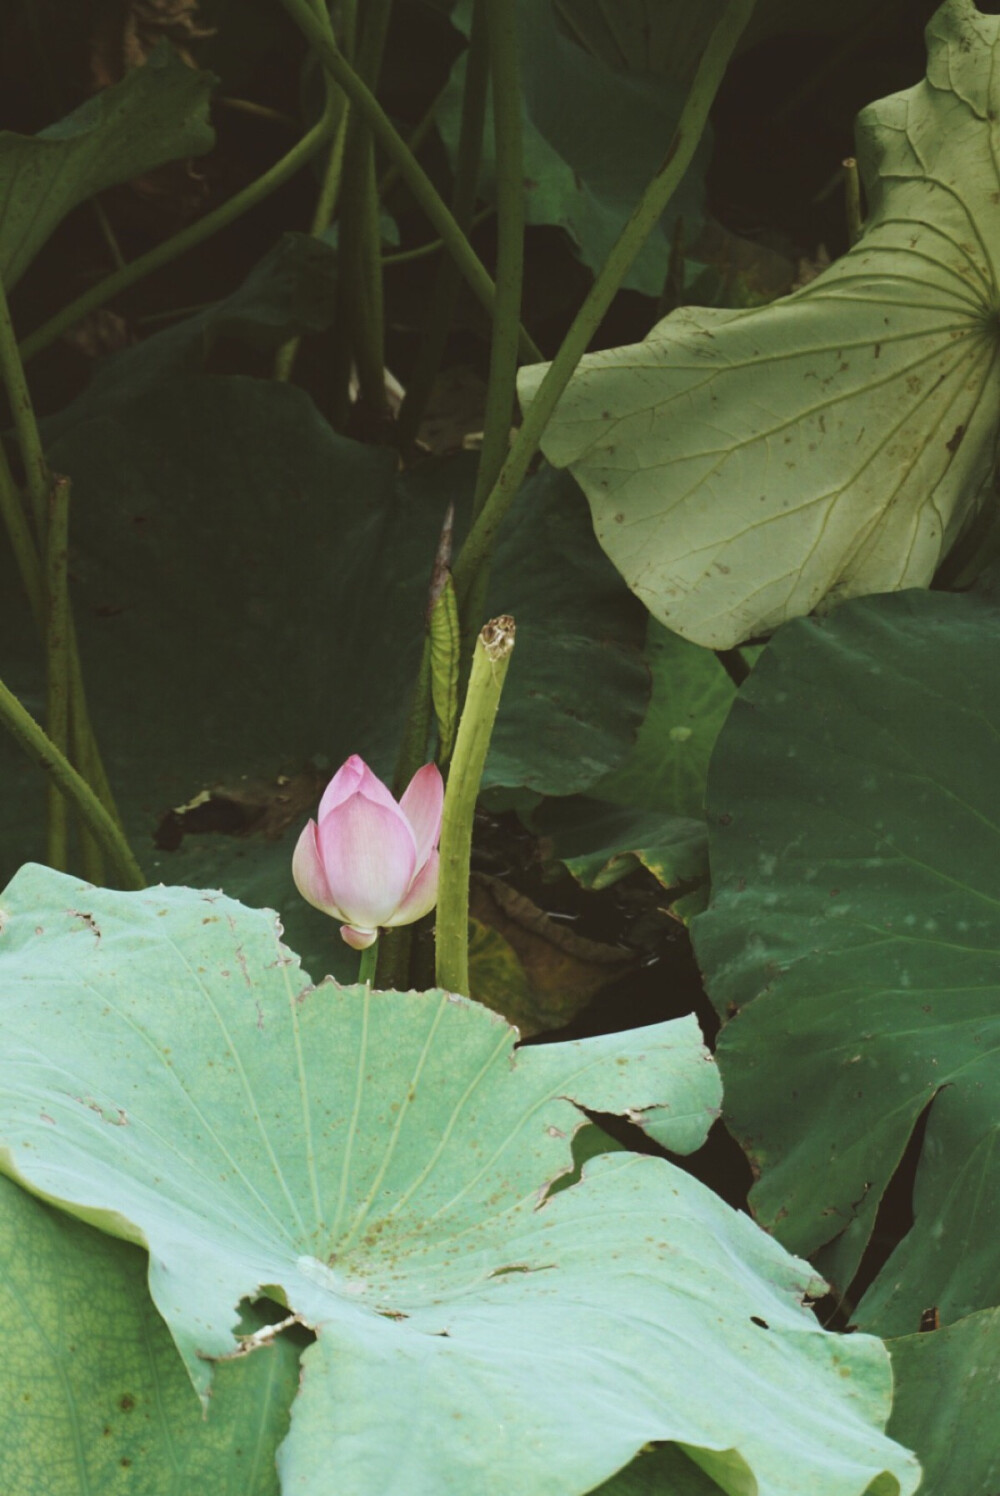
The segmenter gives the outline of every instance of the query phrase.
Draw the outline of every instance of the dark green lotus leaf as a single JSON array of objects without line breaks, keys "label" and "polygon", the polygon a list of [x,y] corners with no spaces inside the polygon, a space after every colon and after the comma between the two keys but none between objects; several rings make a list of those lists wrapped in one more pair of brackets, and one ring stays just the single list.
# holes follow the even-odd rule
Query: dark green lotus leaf
[{"label": "dark green lotus leaf", "polygon": [[159,383],[186,370],[202,370],[216,345],[228,339],[259,349],[272,350],[287,338],[325,330],[332,322],[335,304],[337,256],[328,244],[309,235],[291,232],[283,234],[231,295],[143,341],[100,361],[85,391],[62,412],[42,423],[47,445],[64,436],[74,425],[119,413],[121,404],[153,389]]},{"label": "dark green lotus leaf", "polygon": [[583,887],[596,890],[609,886],[643,865],[665,888],[706,879],[708,872],[707,830],[704,821],[652,812],[632,810],[583,797],[547,800],[531,816],[532,827],[541,835],[544,855],[561,861]]},{"label": "dark green lotus leaf", "polygon": [[593,785],[593,796],[622,806],[652,810],[679,817],[701,817],[704,812],[705,784],[711,750],[736,693],[732,681],[715,653],[691,644],[650,618],[648,622],[645,657],[653,678],[650,704],[634,747],[617,768]]},{"label": "dark green lotus leaf", "polygon": [[983,1310],[937,1331],[907,1336],[889,1342],[894,1378],[894,1403],[889,1428],[893,1436],[917,1452],[925,1474],[920,1490],[928,1496],[994,1496],[1000,1488],[1000,1343],[1000,1309]]},{"label": "dark green lotus leaf", "polygon": [[[276,906],[315,968],[327,970],[334,950],[345,978],[357,969],[328,919],[303,905],[290,882],[290,849],[328,774],[354,750],[390,778],[421,650],[430,570],[447,504],[468,505],[475,459],[429,462],[400,476],[394,454],[335,436],[302,390],[240,377],[184,375],[143,386],[135,398],[104,399],[78,421],[70,415],[49,453],[54,468],[71,476],[74,603],[93,717],[133,845],[150,879],[226,888],[252,902]],[[644,617],[594,542],[585,504],[572,481],[543,469],[518,498],[494,566],[490,608],[516,614],[519,634],[485,783],[532,786],[549,793],[576,793],[625,755],[645,712],[649,680],[639,655]],[[4,741],[3,872],[43,853],[40,776]],[[4,646],[0,674],[36,714],[44,707],[25,601],[9,586],[2,595]]]},{"label": "dark green lotus leaf", "polygon": [[1000,1300],[1000,1245],[994,1209],[1000,1182],[995,1142],[1000,1117],[1000,694],[996,687],[1000,610],[982,597],[912,592],[847,603],[825,621],[800,621],[781,630],[755,667],[720,735],[708,782],[713,904],[694,924],[696,952],[719,1012],[736,1015],[723,1031],[719,1047],[729,1119],[761,1176],[751,1198],[759,1219],[792,1249],[808,1255],[831,1243],[818,1262],[840,1291],[846,1290],[871,1232],[876,1210],[924,1108],[931,1106],[913,1193],[914,1223],[854,1312],[857,1322],[884,1335],[914,1332],[927,1305],[937,1305],[945,1323]]},{"label": "dark green lotus leaf", "polygon": [[[289,1410],[298,1385],[298,1353],[293,1340],[279,1336],[261,1353],[219,1365],[207,1419],[167,1328],[148,1294],[146,1254],[42,1203],[5,1178],[0,1178],[0,1247],[4,1268],[0,1284],[0,1322],[5,1350],[0,1362],[0,1431],[4,1496],[188,1496],[200,1491],[217,1496],[279,1496],[275,1453],[288,1428]],[[268,1323],[257,1309],[246,1312],[242,1333],[255,1333]]]},{"label": "dark green lotus leaf", "polygon": [[128,71],[121,81],[98,93],[65,118],[32,137],[0,131],[0,268],[7,290],[13,286],[56,226],[77,204],[108,187],[127,182],[168,161],[206,153],[215,141],[208,119],[209,98],[215,80],[211,74],[192,70],[165,41],[142,66]]},{"label": "dark green lotus leaf", "polygon": [[[559,32],[551,0],[516,0],[520,22],[526,222],[564,228],[582,262],[596,273],[601,267],[639,198],[662,163],[686,97],[686,88],[655,77],[618,73]],[[689,243],[701,226],[708,147],[704,140],[671,202],[668,212],[639,252],[622,285],[657,298],[662,292],[670,256],[670,237],[677,218],[682,215]],[[459,137],[465,57],[459,58],[435,118],[453,160]],[[490,196],[495,192],[492,113],[488,107],[484,138],[482,190]],[[472,6],[463,2],[454,18],[467,31]]]}]

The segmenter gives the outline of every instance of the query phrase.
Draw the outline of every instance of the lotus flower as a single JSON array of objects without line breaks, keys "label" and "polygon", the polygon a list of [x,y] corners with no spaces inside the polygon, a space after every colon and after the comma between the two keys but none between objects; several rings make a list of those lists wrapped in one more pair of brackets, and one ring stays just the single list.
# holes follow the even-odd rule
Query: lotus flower
[{"label": "lotus flower", "polygon": [[436,903],[439,861],[437,847],[441,826],[444,784],[436,766],[430,763],[417,771],[399,803],[359,756],[353,754],[338,771],[322,796],[316,822],[310,820],[302,832],[293,855],[292,872],[298,890],[310,904],[342,922],[340,935],[353,949],[364,950],[376,942],[380,928],[409,924],[430,911]]}]

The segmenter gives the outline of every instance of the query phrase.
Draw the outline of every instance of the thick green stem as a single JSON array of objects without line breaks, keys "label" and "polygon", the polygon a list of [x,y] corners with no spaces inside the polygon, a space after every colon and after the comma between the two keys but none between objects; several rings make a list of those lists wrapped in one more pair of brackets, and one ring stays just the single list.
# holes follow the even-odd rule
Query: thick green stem
[{"label": "thick green stem", "polygon": [[[13,510],[20,500],[8,492],[12,480],[5,458],[0,463],[0,488],[6,491],[2,506],[19,568],[40,633],[47,639],[49,620],[40,553],[45,547],[52,479],[44,453],[19,350],[15,340],[3,286],[0,281],[0,373],[11,404],[38,535],[37,549],[18,522]],[[67,687],[74,758],[97,794],[107,813],[120,829],[120,820],[89,721],[75,631],[67,608],[65,623]]]},{"label": "thick green stem", "polygon": [[[47,636],[47,610],[44,580],[37,550],[25,516],[20,494],[11,474],[4,450],[0,444],[0,513],[8,532],[19,573],[39,636],[44,640]],[[95,790],[110,814],[117,819],[117,811],[89,723],[84,694],[81,669],[72,617],[67,616],[68,686],[73,757],[84,776]],[[84,834],[82,846],[85,874],[92,882],[101,882],[103,875],[100,854],[89,834]]]},{"label": "thick green stem", "polygon": [[374,985],[378,956],[379,942],[377,938],[373,944],[361,952],[358,980],[359,984],[366,985],[370,987]]},{"label": "thick green stem", "polygon": [[[467,236],[473,224],[481,157],[489,68],[489,39],[484,0],[475,0],[466,60],[461,119],[451,203],[452,213],[463,234]],[[407,380],[407,390],[396,421],[400,447],[405,451],[415,440],[439,371],[452,323],[461,277],[457,263],[450,257],[440,264],[428,306],[418,353]]]},{"label": "thick green stem", "polygon": [[498,226],[496,284],[497,292],[492,331],[489,378],[483,437],[473,501],[473,517],[478,515],[499,474],[509,450],[511,422],[514,407],[523,270],[524,226],[524,193],[522,147],[522,112],[518,24],[519,8],[505,0],[486,0],[489,37],[495,147]]},{"label": "thick green stem", "polygon": [[[371,129],[363,114],[351,104],[344,155],[338,247],[339,262],[336,355],[333,370],[332,416],[335,424],[343,424],[347,419],[349,381],[353,364],[362,403],[376,419],[385,413],[384,344],[384,321],[380,253],[379,210]],[[377,86],[392,0],[370,0],[362,9],[353,64],[356,75],[372,93]],[[330,28],[324,30],[328,42],[336,51],[336,41]]]},{"label": "thick green stem", "polygon": [[15,337],[5,290],[0,277],[0,377],[6,390],[16,431],[26,478],[26,484],[39,542],[44,543],[51,478],[45,457],[31,399]]},{"label": "thick green stem", "polygon": [[22,360],[26,361],[55,341],[85,316],[143,278],[209,238],[264,200],[293,176],[319,150],[335,128],[335,116],[329,105],[320,120],[290,151],[251,184],[206,216],[106,278],[78,297],[23,340],[20,350]]},{"label": "thick green stem", "polygon": [[[323,180],[310,227],[310,235],[320,238],[332,220],[336,209],[342,177],[343,160],[349,114],[349,107],[340,95],[342,105],[339,123],[330,148]],[[301,339],[298,335],[281,345],[276,355],[274,377],[280,381],[290,380]],[[335,86],[327,79],[327,86],[332,92]]]},{"label": "thick green stem", "polygon": [[856,158],[848,157],[843,162],[845,193],[845,208],[847,223],[849,244],[854,245],[861,238],[864,228],[861,201],[860,175]]},{"label": "thick green stem", "polygon": [[[442,239],[476,297],[492,317],[495,304],[495,286],[486,269],[473,251],[459,225],[435,189],[431,181],[392,124],[370,89],[349,64],[306,0],[280,0],[321,60],[330,75],[349,97],[367,124],[376,142],[399,170],[400,175]],[[520,347],[523,358],[538,362],[542,355],[522,327],[520,335]]]},{"label": "thick green stem", "polygon": [[451,761],[444,802],[440,847],[440,867],[436,923],[436,985],[454,993],[469,995],[468,956],[468,917],[472,832],[477,796],[515,635],[513,619],[505,615],[489,622],[480,632],[474,650],[468,688]]},{"label": "thick green stem", "polygon": [[[70,673],[68,577],[69,479],[61,478],[53,483],[50,496],[46,543],[46,592],[47,600],[46,667],[47,688],[46,729],[52,745],[64,756],[68,754],[69,734],[69,681]],[[48,794],[47,856],[50,867],[64,871],[68,868],[68,820],[66,799],[57,784],[50,778]]]},{"label": "thick green stem", "polygon": [[642,245],[660,218],[690,162],[704,129],[710,108],[732,52],[753,11],[755,0],[730,0],[706,46],[680,118],[662,164],[623,229],[525,413],[524,420],[508,456],[463,547],[453,574],[460,605],[465,606],[478,573],[489,562],[502,521],[526,474],[553,411]]},{"label": "thick green stem", "polygon": [[118,871],[119,878],[126,887],[139,889],[146,886],[146,881],[121,830],[87,783],[51,741],[41,727],[6,686],[0,681],[0,720],[29,757],[39,765],[73,804],[84,823]]},{"label": "thick green stem", "polygon": [[0,442],[0,514],[10,542],[16,565],[37,625],[42,628],[44,616],[44,594],[38,553],[24,509],[20,492],[15,482],[3,446]]}]

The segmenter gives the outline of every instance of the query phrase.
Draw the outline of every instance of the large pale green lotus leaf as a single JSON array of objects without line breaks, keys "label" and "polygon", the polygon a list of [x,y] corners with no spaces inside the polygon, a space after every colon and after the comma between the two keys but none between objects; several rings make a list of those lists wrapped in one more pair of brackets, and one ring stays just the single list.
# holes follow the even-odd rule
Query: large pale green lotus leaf
[{"label": "large pale green lotus leaf", "polygon": [[[278,909],[296,946],[315,968],[351,979],[358,968],[330,920],[302,903],[291,882],[291,849],[329,774],[352,752],[361,752],[377,772],[390,779],[421,652],[431,569],[446,508],[454,500],[462,525],[471,500],[476,458],[430,462],[402,475],[392,453],[336,436],[303,391],[255,379],[169,373],[191,350],[179,334],[108,363],[94,390],[61,416],[49,460],[73,479],[71,562],[74,604],[92,716],[133,846],[150,879],[213,887]],[[528,786],[549,793],[577,793],[627,754],[645,711],[650,681],[640,658],[644,615],[594,540],[585,501],[571,479],[546,467],[527,481],[512,510],[495,560],[486,613],[514,612],[519,631],[484,783]],[[0,807],[0,878],[44,854],[43,778],[6,737],[0,739],[0,764],[8,790]],[[0,675],[40,717],[44,712],[44,679],[27,606],[15,585],[0,585]],[[171,848],[160,829],[170,811],[208,793],[215,801]],[[213,327],[257,323],[261,297],[245,286]]]},{"label": "large pale green lotus leaf", "polygon": [[[1000,379],[996,246],[1000,241],[1000,18],[981,16],[969,0],[948,0],[928,27],[927,81],[872,105],[858,117],[857,148],[869,206],[867,230],[857,247],[804,289],[777,303],[749,311],[679,310],[658,325],[643,344],[587,355],[571,382],[543,439],[543,451],[558,466],[569,466],[590,498],[597,537],[632,589],[664,624],[697,643],[724,648],[850,596],[928,584],[941,560],[992,492]],[[545,369],[534,365],[521,375],[522,400],[529,404]]]},{"label": "large pale green lotus leaf", "polygon": [[704,1138],[719,1099],[717,1076],[692,1018],[584,1041],[514,1050],[516,1033],[482,1007],[441,992],[397,994],[310,984],[279,940],[274,917],[211,893],[163,888],[128,894],[96,890],[71,878],[29,866],[4,894],[0,976],[0,1133],[8,1172],[73,1213],[149,1246],[149,1288],[199,1389],[208,1390],[211,1357],[231,1350],[237,1303],[268,1289],[315,1331],[278,1465],[285,1490],[327,1496],[332,1470],[342,1496],[401,1490],[412,1496],[466,1496],[472,1489],[524,1496],[585,1492],[623,1466],[649,1439],[681,1442],[727,1491],[785,1495],[913,1491],[916,1462],[881,1433],[891,1400],[888,1358],[875,1338],[828,1336],[801,1301],[820,1286],[812,1271],[694,1179],[662,1160],[617,1151],[590,1160],[579,1183],[546,1198],[549,1185],[571,1166],[570,1138],[583,1121],[579,1106],[627,1114],[669,1147],[689,1152]]},{"label": "large pale green lotus leaf", "polygon": [[1000,1347],[1000,1308],[978,1312],[938,1331],[902,1337],[889,1343],[894,1379],[894,1402],[889,1427],[894,1436],[917,1451],[925,1473],[920,1490],[927,1496],[994,1496],[1000,1488]]},{"label": "large pale green lotus leaf", "polygon": [[208,119],[209,97],[215,80],[211,74],[190,69],[166,43],[154,51],[145,64],[128,72],[121,81],[95,95],[68,116],[32,137],[0,131],[0,272],[9,291],[56,226],[77,204],[109,187],[137,177],[169,161],[206,153],[215,141]]},{"label": "large pale green lotus leaf", "polygon": [[853,1313],[858,1324],[885,1335],[915,1332],[924,1308],[937,1304],[946,1323],[1000,1299],[1000,1248],[993,1204],[1000,1186],[995,1143],[1000,1114],[1000,699],[996,688],[1000,611],[985,597],[913,592],[847,603],[826,620],[798,620],[776,635],[743,688],[718,741],[708,782],[712,907],[694,923],[694,948],[720,1014],[736,1013],[718,1042],[729,1120],[760,1175],[751,1197],[758,1218],[792,1249],[810,1255],[830,1243],[819,1264],[841,1292],[847,1290],[873,1226],[876,1209],[926,1106],[931,1105],[913,1192],[913,1224]]},{"label": "large pale green lotus leaf", "polygon": [[[0,1320],[4,1349],[0,1364],[0,1426],[4,1496],[190,1496],[197,1491],[219,1496],[279,1496],[275,1452],[286,1433],[298,1379],[298,1351],[291,1339],[277,1337],[264,1353],[219,1366],[207,1419],[180,1357],[146,1289],[147,1263],[145,1253],[47,1206],[6,1179],[0,1178],[0,1247],[4,1268],[0,1284]],[[246,1314],[244,1333],[256,1332],[267,1323],[258,1310]]]},{"label": "large pale green lotus leaf", "polygon": [[[685,100],[687,85],[639,74],[627,75],[615,71],[558,32],[552,0],[509,0],[518,12],[520,32],[524,195],[526,222],[563,228],[580,260],[595,273],[601,268],[637,202],[661,164]],[[667,211],[637,255],[622,284],[656,298],[662,291],[669,262],[672,227],[681,215],[689,244],[702,224],[707,144],[701,145]],[[458,59],[436,112],[436,122],[453,162],[458,148],[466,58]],[[485,122],[481,190],[492,199],[495,193],[495,160],[491,104]],[[455,22],[467,31],[472,7],[467,2],[456,9]]]}]

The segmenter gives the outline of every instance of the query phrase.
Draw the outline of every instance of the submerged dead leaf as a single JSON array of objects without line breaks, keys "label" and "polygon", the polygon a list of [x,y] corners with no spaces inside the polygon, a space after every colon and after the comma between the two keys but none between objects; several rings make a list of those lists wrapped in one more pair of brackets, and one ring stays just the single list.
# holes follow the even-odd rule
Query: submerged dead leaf
[{"label": "submerged dead leaf", "polygon": [[533,902],[498,879],[474,873],[470,891],[470,913],[473,918],[473,933],[470,945],[470,980],[473,997],[517,1026],[524,1037],[565,1026],[579,1014],[600,990],[623,974],[636,961],[634,954],[579,936],[536,906]]}]

